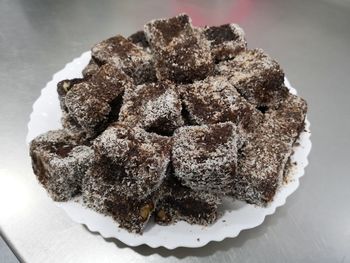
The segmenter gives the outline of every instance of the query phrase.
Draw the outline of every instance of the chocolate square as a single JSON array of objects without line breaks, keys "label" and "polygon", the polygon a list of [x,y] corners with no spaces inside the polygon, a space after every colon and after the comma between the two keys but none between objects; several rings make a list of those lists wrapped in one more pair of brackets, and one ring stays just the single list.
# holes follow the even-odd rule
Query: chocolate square
[{"label": "chocolate square", "polygon": [[243,128],[247,132],[252,132],[259,124],[262,121],[263,115],[260,111],[256,110],[256,107],[248,102],[242,97],[231,83],[223,76],[217,76],[215,77],[209,77],[202,81],[197,81],[192,84],[184,85],[181,89],[182,99],[184,108],[188,113],[189,123],[197,125],[206,124],[213,124],[223,122],[230,121]]},{"label": "chocolate square", "polygon": [[217,64],[216,69],[218,73],[228,78],[231,83],[247,101],[259,107],[277,108],[279,104],[288,94],[288,89],[283,85],[284,79],[284,74],[278,63],[269,56],[261,49],[254,49],[241,52],[232,60]]},{"label": "chocolate square", "polygon": [[222,195],[231,191],[231,185],[236,174],[237,158],[237,150],[238,136],[236,126],[230,122],[210,125],[180,127],[174,134],[174,142],[172,152],[172,158],[175,176],[181,180],[183,184],[194,190],[207,192]]},{"label": "chocolate square", "polygon": [[127,89],[123,98],[124,102],[120,112],[120,121],[125,123],[131,127],[135,126],[144,128],[145,130],[159,134],[168,136],[172,135],[175,129],[183,125],[184,123],[181,116],[181,102],[176,88],[171,82],[156,82],[158,83],[146,84],[138,86],[134,89]]},{"label": "chocolate square", "polygon": [[153,20],[145,25],[144,30],[154,56],[158,80],[163,80],[167,79],[176,82],[187,83],[197,79],[203,79],[213,71],[213,60],[211,56],[209,43],[201,33],[192,27],[190,19],[187,15],[182,14],[172,18]]},{"label": "chocolate square", "polygon": [[91,148],[83,145],[79,145],[63,130],[56,130],[54,131],[50,131],[35,138],[30,145],[30,153],[32,160],[32,166],[38,180],[44,187],[54,201],[67,201],[81,193],[81,188],[82,180],[88,168],[92,165],[94,153]]}]

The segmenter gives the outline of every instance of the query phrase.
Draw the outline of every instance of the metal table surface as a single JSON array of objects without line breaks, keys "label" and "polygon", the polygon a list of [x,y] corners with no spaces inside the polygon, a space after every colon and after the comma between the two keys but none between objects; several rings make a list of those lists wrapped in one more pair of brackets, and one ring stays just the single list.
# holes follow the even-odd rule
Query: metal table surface
[{"label": "metal table surface", "polygon": [[[1,233],[21,260],[29,262],[178,262],[350,262],[350,168],[349,164],[350,132],[349,116],[350,112],[350,90],[349,86],[350,66],[350,2],[343,0],[280,1],[276,0],[214,1],[92,1],[80,1],[0,0],[0,219]],[[153,249],[146,246],[131,248],[113,239],[105,240],[97,234],[89,232],[84,226],[72,222],[64,212],[55,206],[35,180],[30,164],[25,139],[31,106],[52,74],[100,40],[118,33],[127,35],[137,30],[147,21],[153,18],[170,16],[180,12],[188,12],[196,24],[218,24],[232,21],[237,22],[245,29],[250,47],[262,47],[280,62],[292,83],[309,103],[309,119],[311,123],[313,148],[309,159],[310,163],[298,189],[274,215],[267,217],[263,224],[256,228],[242,232],[237,238],[211,243],[200,249],[180,248],[170,251],[163,248]]]}]

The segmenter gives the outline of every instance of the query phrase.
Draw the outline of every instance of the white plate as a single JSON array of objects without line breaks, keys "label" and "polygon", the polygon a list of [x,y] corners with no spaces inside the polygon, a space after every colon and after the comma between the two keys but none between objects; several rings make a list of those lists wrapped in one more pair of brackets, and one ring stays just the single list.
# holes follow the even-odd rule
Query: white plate
[{"label": "white plate", "polygon": [[[235,237],[243,230],[252,228],[261,224],[266,216],[274,213],[277,207],[281,206],[286,203],[286,198],[294,192],[299,187],[299,178],[304,175],[304,170],[308,163],[307,157],[311,149],[310,133],[309,129],[310,125],[306,119],[306,127],[299,140],[300,146],[296,147],[291,160],[298,163],[291,172],[290,176],[291,180],[288,184],[284,185],[276,195],[273,202],[266,208],[257,207],[239,201],[231,202],[225,202],[222,210],[223,214],[213,225],[206,227],[180,222],[170,226],[161,226],[150,222],[143,235],[132,234],[118,227],[116,223],[109,217],[104,216],[84,207],[78,202],[73,201],[56,204],[64,210],[72,220],[78,223],[85,224],[91,231],[100,233],[103,237],[108,238],[112,237],[117,239],[130,246],[137,246],[143,244],[153,247],[158,247],[162,246],[171,249],[178,247],[200,247],[205,245],[211,241],[220,241],[226,238]],[[56,83],[64,79],[81,77],[81,71],[87,64],[90,58],[90,52],[86,52],[66,65],[63,69],[55,74],[52,79],[41,92],[41,95],[34,104],[28,125],[27,143],[36,136],[49,130],[56,129],[61,127],[60,121],[61,115],[58,98],[56,91]],[[285,83],[292,93],[296,93],[286,78]]]}]

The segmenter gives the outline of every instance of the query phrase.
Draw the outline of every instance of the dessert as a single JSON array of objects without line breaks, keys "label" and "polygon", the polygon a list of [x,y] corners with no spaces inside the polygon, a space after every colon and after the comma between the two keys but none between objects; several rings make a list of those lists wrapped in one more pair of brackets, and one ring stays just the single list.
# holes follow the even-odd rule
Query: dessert
[{"label": "dessert", "polygon": [[33,169],[39,181],[55,201],[67,201],[77,197],[87,207],[112,218],[122,229],[141,234],[150,220],[162,225],[167,225],[182,220],[192,224],[210,225],[219,218],[218,210],[224,200],[236,199],[263,207],[271,203],[282,184],[295,143],[304,127],[307,105],[303,99],[290,93],[284,84],[284,73],[279,64],[261,49],[248,49],[243,30],[237,24],[227,24],[219,26],[194,27],[187,15],[181,14],[173,18],[153,20],[145,25],[144,29],[126,37],[117,35],[94,45],[91,51],[91,59],[83,71],[83,78],[59,81],[57,89],[62,115],[63,129],[46,133],[34,139],[30,146]]},{"label": "dessert", "polygon": [[237,176],[235,178],[233,185],[233,195],[238,199],[262,206],[265,206],[272,201],[275,194],[281,185],[288,160],[292,152],[294,143],[304,127],[304,123],[307,107],[305,101],[299,97],[289,94],[287,98],[278,109],[266,115],[263,122],[244,144],[239,151],[238,158]]},{"label": "dessert", "polygon": [[200,81],[196,81],[192,84],[188,84],[181,88],[182,100],[183,106],[188,114],[187,117],[191,125],[212,124],[223,122],[230,121],[241,127],[247,131],[251,131],[262,121],[263,115],[255,106],[251,104],[239,94],[235,87],[230,83],[226,77],[222,76],[217,76],[213,77],[209,77]]},{"label": "dessert", "polygon": [[212,57],[211,57],[209,41],[207,41],[205,37],[192,27],[190,18],[186,15],[181,15],[168,19],[162,19],[154,20],[146,24],[144,28],[147,40],[149,41],[154,57],[157,76],[159,80],[171,80],[177,82],[191,82],[196,79],[204,79],[213,69]]},{"label": "dessert", "polygon": [[261,49],[245,50],[237,55],[234,59],[217,64],[216,71],[220,74],[224,75],[246,100],[264,111],[266,107],[272,107],[282,100],[288,93],[287,88],[283,85],[284,79],[284,73],[277,62],[270,57]]},{"label": "dessert", "polygon": [[183,184],[196,191],[208,192],[213,194],[222,195],[228,192],[232,189],[232,183],[236,175],[237,157],[237,140],[238,136],[236,126],[229,122],[210,125],[191,126],[179,128],[174,135],[174,142],[172,150],[172,158],[175,176],[180,179]]},{"label": "dessert", "polygon": [[[94,142],[93,147],[95,150],[97,157],[103,157],[120,169],[125,176],[121,177],[122,182],[119,186],[126,195],[133,194],[131,195],[147,196],[156,190],[160,185],[165,177],[166,170],[170,159],[170,152],[172,143],[170,138],[147,132],[139,128],[131,128],[122,124],[114,124],[105,130]],[[125,188],[121,187],[125,184]]]},{"label": "dessert", "polygon": [[80,194],[81,190],[82,180],[86,172],[93,162],[93,150],[87,146],[78,144],[63,130],[56,130],[54,131],[50,131],[35,138],[30,145],[30,153],[32,160],[32,166],[38,180],[46,189],[51,197],[55,201],[66,201]]},{"label": "dessert", "polygon": [[127,39],[120,35],[110,38],[99,43],[94,46],[91,51],[92,53],[92,57],[97,63],[102,64],[111,64],[120,69],[126,74],[131,77],[136,84],[141,84],[147,82],[151,82],[156,81],[155,72],[152,57],[148,50],[139,45],[136,45],[131,41]]},{"label": "dessert", "polygon": [[86,206],[93,209],[98,212],[111,216],[118,223],[120,227],[124,228],[131,232],[140,233],[146,225],[155,208],[155,204],[158,199],[157,192],[153,192],[149,195],[145,195],[141,192],[132,192],[132,190],[128,190],[128,187],[138,188],[137,187],[132,179],[124,180],[127,176],[122,168],[106,159],[102,157],[99,157],[95,164],[91,168],[86,175],[83,181],[82,187],[83,197],[83,201]]},{"label": "dessert", "polygon": [[109,64],[104,64],[93,77],[72,86],[65,95],[64,99],[68,114],[80,126],[89,137],[96,137],[99,133],[105,129],[108,124],[116,120],[117,120],[122,101],[122,96],[125,89],[133,84],[129,77],[119,69]]},{"label": "dessert", "polygon": [[180,97],[176,88],[175,85],[169,82],[159,82],[155,83],[140,85],[134,88],[126,89],[124,97],[124,102],[120,112],[120,121],[125,123],[131,127],[138,126],[150,132],[153,132],[164,135],[171,135],[176,128],[183,126],[184,122],[181,115],[181,110],[182,110]]},{"label": "dessert", "polygon": [[83,184],[83,198],[86,205],[96,210],[110,215],[123,227],[130,231],[139,232],[144,228],[155,207],[158,196],[158,189],[164,180],[170,159],[171,139],[151,133],[148,133],[142,129],[136,128],[131,128],[122,124],[114,124],[108,128],[95,140],[93,145],[96,155],[96,161],[85,178]]}]

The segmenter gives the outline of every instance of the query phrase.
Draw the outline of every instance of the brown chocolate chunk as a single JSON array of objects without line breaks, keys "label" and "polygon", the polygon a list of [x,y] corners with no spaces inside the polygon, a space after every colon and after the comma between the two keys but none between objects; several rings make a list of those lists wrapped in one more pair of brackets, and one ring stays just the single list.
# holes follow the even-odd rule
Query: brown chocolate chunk
[{"label": "brown chocolate chunk", "polygon": [[135,84],[139,84],[156,81],[155,72],[151,54],[144,48],[134,44],[134,43],[120,35],[110,38],[99,43],[95,45],[92,49],[92,56],[94,60],[101,64],[109,63],[122,70],[129,76],[133,79]]},{"label": "brown chocolate chunk", "polygon": [[131,232],[141,232],[155,208],[155,206],[159,196],[158,189],[164,180],[166,174],[166,170],[170,159],[171,140],[168,138],[148,133],[141,129],[137,128],[130,128],[121,124],[115,124],[110,127],[94,141],[94,147],[97,156],[97,160],[87,175],[83,183],[83,198],[86,205],[102,213],[109,215],[124,228]]},{"label": "brown chocolate chunk", "polygon": [[[147,196],[140,197],[140,193],[134,192],[130,180],[124,180],[124,178],[128,176],[123,168],[103,157],[101,157],[96,162],[92,168],[89,171],[83,181],[83,200],[86,206],[104,214],[109,215],[118,223],[120,227],[132,232],[140,233],[146,225],[155,208],[155,205],[158,199],[158,193],[154,192]],[[126,194],[124,190],[131,186],[131,187]]]},{"label": "brown chocolate chunk", "polygon": [[217,62],[234,58],[237,54],[246,49],[247,43],[245,39],[245,35],[243,29],[236,24],[226,24],[219,26],[206,27],[202,30],[205,36],[211,44],[211,52],[213,56]]},{"label": "brown chocolate chunk", "polygon": [[121,194],[128,196],[128,195],[146,197],[156,190],[164,179],[167,166],[170,159],[171,139],[166,137],[157,135],[152,133],[148,133],[139,128],[130,128],[122,124],[115,124],[106,129],[94,142],[94,148],[97,155],[107,159],[110,162],[122,169],[124,175],[119,190]]},{"label": "brown chocolate chunk", "polygon": [[79,145],[63,130],[56,130],[54,131],[50,131],[35,138],[30,145],[30,153],[32,160],[32,166],[38,180],[44,187],[54,201],[66,201],[81,193],[81,188],[82,180],[87,170],[91,166],[93,159],[93,151],[90,147]]},{"label": "brown chocolate chunk", "polygon": [[125,123],[131,127],[137,126],[145,129],[150,132],[154,132],[163,135],[171,135],[175,129],[183,125],[183,121],[181,115],[181,102],[175,86],[169,82],[156,82],[158,83],[146,84],[138,86],[134,89],[127,89],[123,98],[124,102],[120,112],[120,121]]},{"label": "brown chocolate chunk", "polygon": [[166,79],[177,82],[187,83],[197,79],[203,79],[213,71],[213,64],[208,42],[200,32],[192,27],[190,19],[187,15],[183,14],[169,19],[162,19],[154,20],[146,24],[144,28],[146,36],[150,44],[154,57],[158,80],[166,80]]},{"label": "brown chocolate chunk", "polygon": [[271,202],[281,184],[285,165],[291,153],[291,145],[288,144],[277,138],[272,134],[260,127],[255,136],[253,137],[239,150],[238,159],[237,173],[233,183],[233,195],[238,199],[261,206],[264,206]]},{"label": "brown chocolate chunk", "polygon": [[292,146],[303,130],[307,107],[305,101],[301,98],[290,93],[287,98],[282,102],[280,107],[276,110],[266,114],[264,120],[251,137],[239,151],[238,162],[237,175],[233,184],[233,193],[236,198],[259,205],[264,206],[271,202],[283,179],[285,167],[292,152]]},{"label": "brown chocolate chunk", "polygon": [[237,158],[237,144],[238,138],[236,126],[230,122],[209,125],[182,127],[178,129],[174,136],[174,143],[172,151],[172,159],[174,168],[175,176],[181,180],[183,184],[194,190],[211,192],[215,194],[222,195],[231,191],[231,184],[236,174]]},{"label": "brown chocolate chunk", "polygon": [[262,120],[263,116],[253,105],[249,103],[242,97],[231,83],[223,76],[218,76],[214,77],[209,77],[202,81],[197,81],[192,84],[185,85],[181,89],[184,107],[188,111],[190,123],[199,125],[204,124],[213,124],[223,122],[230,121],[241,127],[248,132],[252,132],[259,124]]},{"label": "brown chocolate chunk", "polygon": [[304,128],[304,124],[307,110],[307,105],[305,100],[298,96],[289,93],[287,97],[281,104],[279,108],[266,116],[267,121],[266,122],[277,136],[286,136],[294,141],[297,139]]},{"label": "brown chocolate chunk", "polygon": [[288,94],[288,89],[282,85],[284,81],[284,74],[278,63],[260,49],[250,50],[241,52],[232,60],[219,63],[216,68],[218,73],[226,77],[231,83],[246,100],[258,107],[265,106],[272,108],[276,108],[279,104]]},{"label": "brown chocolate chunk", "polygon": [[122,100],[122,95],[125,88],[131,88],[132,84],[131,80],[122,72],[118,69],[108,64],[106,64],[100,68],[99,72],[95,74],[92,78],[87,81],[74,85],[72,89],[70,89],[65,98],[65,103],[67,107],[69,116],[76,121],[83,130],[89,137],[93,137],[102,131],[108,124],[117,120]]}]

